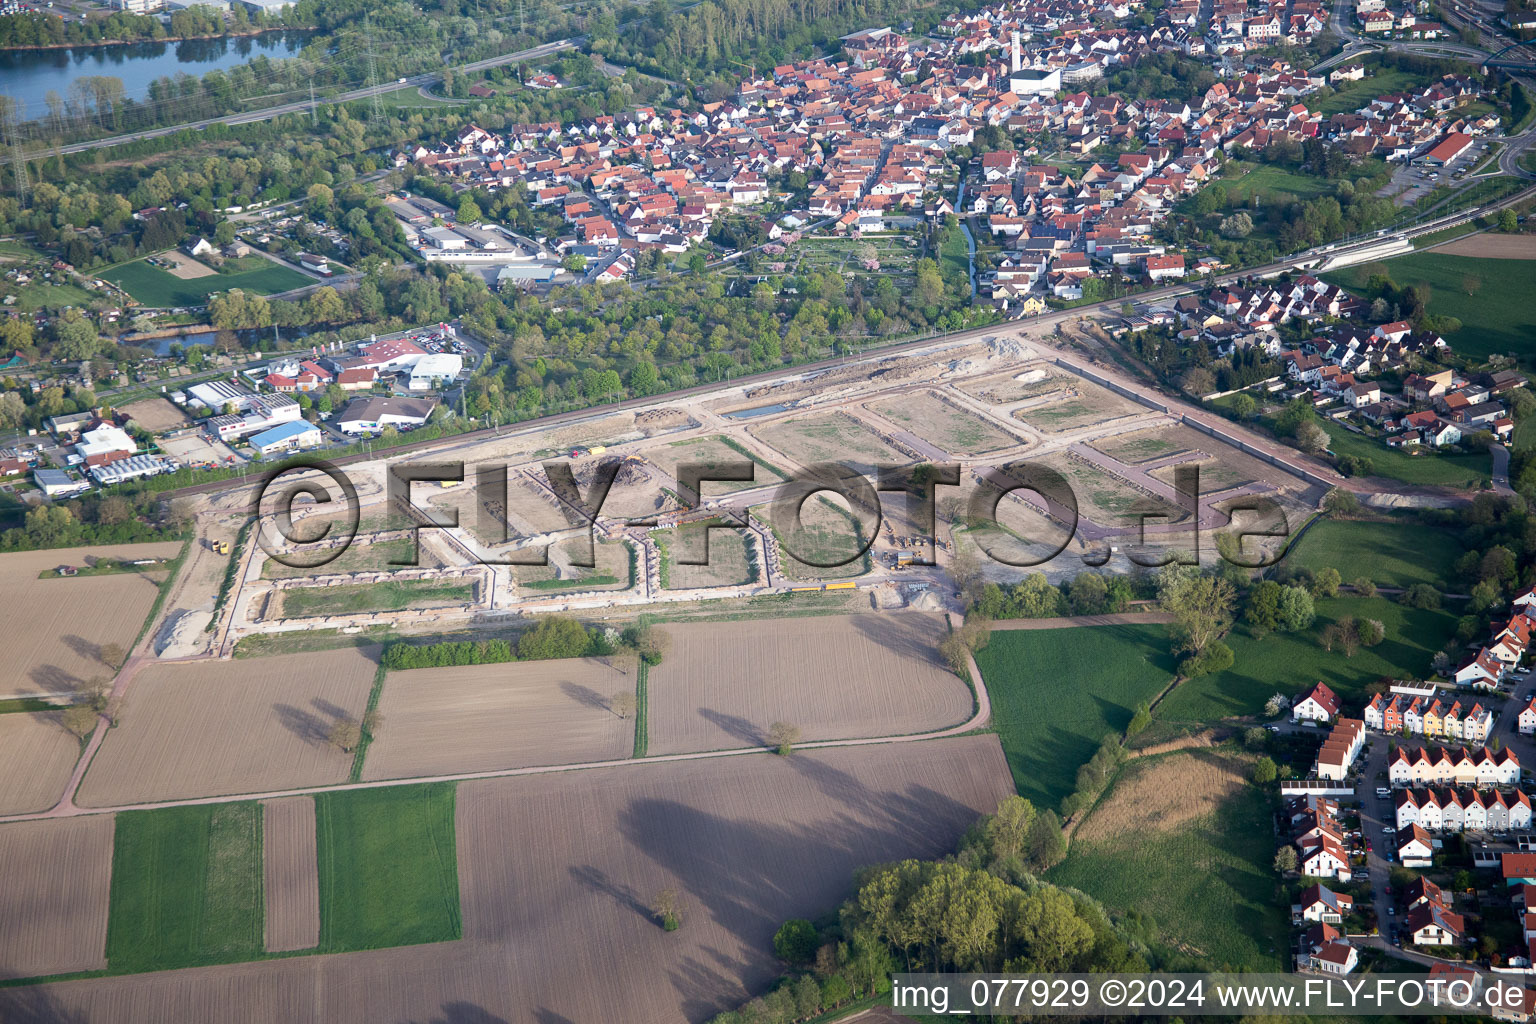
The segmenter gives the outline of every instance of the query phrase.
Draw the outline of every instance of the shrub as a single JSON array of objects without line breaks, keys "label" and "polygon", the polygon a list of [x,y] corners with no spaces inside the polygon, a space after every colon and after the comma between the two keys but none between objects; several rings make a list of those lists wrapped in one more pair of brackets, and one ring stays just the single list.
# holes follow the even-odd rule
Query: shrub
[{"label": "shrub", "polygon": [[775,955],[781,960],[793,966],[809,963],[815,955],[819,946],[819,936],[815,927],[810,921],[803,919],[792,919],[787,921],[779,928],[774,937],[773,944]]}]

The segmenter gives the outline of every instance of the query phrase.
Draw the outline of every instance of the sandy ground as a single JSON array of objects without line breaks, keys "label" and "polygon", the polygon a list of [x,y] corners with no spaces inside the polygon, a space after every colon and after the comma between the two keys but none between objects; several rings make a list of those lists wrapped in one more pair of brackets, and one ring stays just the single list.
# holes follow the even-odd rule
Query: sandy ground
[{"label": "sandy ground", "polygon": [[120,723],[108,734],[83,782],[77,801],[82,806],[112,806],[129,803],[255,792],[343,782],[353,758],[327,743],[327,733],[339,717],[361,718],[375,671],[373,652],[351,649],[227,662],[155,665],[140,673],[123,707]]},{"label": "sandy ground", "polygon": [[57,712],[0,714],[0,814],[17,814],[41,811],[53,806],[62,795],[80,752],[80,743],[61,726]]},{"label": "sandy ground", "polygon": [[121,407],[118,411],[128,414],[143,429],[157,433],[186,425],[188,421],[184,414],[173,403],[163,398],[150,398]]},{"label": "sandy ground", "polygon": [[1486,258],[1536,260],[1536,234],[1505,234],[1486,232],[1459,239],[1448,244],[1436,247],[1433,251],[1444,254]]},{"label": "sandy ground", "polygon": [[133,559],[172,557],[180,548],[180,541],[106,547],[61,549],[0,555],[0,606],[9,612],[6,627],[10,653],[0,674],[0,696],[72,693],[92,679],[110,679],[116,668],[100,661],[100,647],[115,643],[127,651],[140,629],[158,590],[148,577],[132,573],[38,580],[38,572],[62,565],[82,565],[98,557]]},{"label": "sandy ground", "polygon": [[320,924],[315,808],[312,796],[300,796],[263,802],[265,948],[270,952],[310,949],[318,945]]},{"label": "sandy ground", "polygon": [[945,628],[937,617],[896,613],[884,615],[792,618],[769,621],[667,625],[674,641],[670,654],[648,674],[648,753],[661,754],[766,744],[769,725],[781,720],[799,726],[805,741],[922,732],[962,722],[973,708],[968,687],[939,663],[935,647]]},{"label": "sandy ground", "polygon": [[214,275],[216,271],[182,252],[174,250],[161,254],[164,259],[175,264],[174,269],[168,269],[168,273],[182,279],[195,279]]},{"label": "sandy ground", "polygon": [[551,661],[401,671],[388,674],[378,708],[383,722],[365,760],[364,778],[369,780],[613,759],[629,755],[633,744],[633,719],[620,719],[608,706],[615,693],[635,691],[635,673],[622,674],[599,659],[564,659]]},{"label": "sandy ground", "polygon": [[[114,826],[112,814],[0,825],[0,974],[0,979],[35,976],[106,968],[105,953]],[[0,1012],[0,1020],[27,1020],[23,1015],[8,1016]],[[0,998],[0,1011],[5,1010],[4,998]]]},{"label": "sandy ground", "polygon": [[[996,736],[977,737],[799,753],[788,759],[766,754],[709,762],[663,764],[461,784],[458,795],[458,858],[465,938],[452,943],[61,983],[22,990],[0,989],[0,1016],[115,1021],[218,1021],[222,1024],[376,1024],[381,1021],[428,1021],[467,1024],[571,1024],[615,1020],[628,1024],[700,1022],[762,990],[782,970],[770,951],[773,933],[786,918],[824,914],[846,895],[857,866],[949,853],[965,828],[1013,789]],[[683,893],[683,926],[674,934],[661,931],[644,907],[666,886]]]}]

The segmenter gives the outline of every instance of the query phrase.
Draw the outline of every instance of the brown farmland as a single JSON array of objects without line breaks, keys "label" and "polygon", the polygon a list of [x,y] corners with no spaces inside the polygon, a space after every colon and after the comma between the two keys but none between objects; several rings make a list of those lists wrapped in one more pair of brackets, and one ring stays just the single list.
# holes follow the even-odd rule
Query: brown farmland
[{"label": "brown farmland", "polygon": [[311,796],[299,796],[266,801],[263,806],[264,882],[265,904],[265,948],[271,952],[311,949],[318,945],[320,924],[315,807]]},{"label": "brown farmland", "polygon": [[[782,759],[769,754],[462,783],[458,793],[458,856],[465,939],[443,944],[63,983],[32,991],[0,989],[0,1019],[18,1006],[46,1004],[55,1017],[73,1014],[85,1020],[219,1021],[224,1024],[374,1024],[381,1021],[502,1021],[519,1024],[621,1020],[624,1024],[699,1023],[763,990],[782,970],[772,955],[771,938],[784,919],[825,913],[847,894],[856,866],[949,852],[965,828],[1014,790],[995,735],[807,752]],[[658,928],[645,908],[656,891],[670,886],[682,893],[683,925],[671,935]]]},{"label": "brown farmland", "polygon": [[935,648],[945,629],[937,617],[909,613],[670,625],[674,649],[648,676],[648,753],[661,754],[764,745],[769,726],[777,720],[797,724],[805,740],[852,738],[925,732],[963,722],[973,708],[968,686],[941,666]]},{"label": "brown farmland", "polygon": [[18,814],[42,811],[54,805],[62,796],[80,752],[79,742],[61,726],[59,712],[0,714],[0,814]]},{"label": "brown farmland", "polygon": [[364,779],[374,780],[614,759],[626,756],[633,746],[633,718],[621,719],[607,705],[618,691],[635,692],[635,672],[622,673],[598,659],[563,659],[547,661],[401,671],[388,674],[378,707],[383,721],[365,759]]},{"label": "brown farmland", "polygon": [[84,780],[77,802],[92,807],[285,789],[345,782],[353,758],[327,743],[327,733],[339,717],[361,718],[376,667],[372,651],[346,650],[199,664],[162,664],[146,669],[136,680],[123,708],[120,724],[109,732]]},{"label": "brown farmland", "polygon": [[[0,974],[0,979],[38,976],[104,968],[114,827],[113,815],[96,815],[63,819],[0,824]],[[0,1020],[8,1020],[4,1002],[0,999]]]},{"label": "brown farmland", "polygon": [[90,577],[38,579],[38,572],[64,565],[80,566],[104,557],[130,560],[173,557],[182,546],[178,541],[88,548],[58,549],[0,555],[0,606],[9,611],[6,629],[10,650],[5,671],[0,672],[0,696],[73,693],[91,680],[111,678],[116,668],[101,661],[100,648],[113,643],[126,650],[137,636],[158,590],[150,578],[132,572]]}]

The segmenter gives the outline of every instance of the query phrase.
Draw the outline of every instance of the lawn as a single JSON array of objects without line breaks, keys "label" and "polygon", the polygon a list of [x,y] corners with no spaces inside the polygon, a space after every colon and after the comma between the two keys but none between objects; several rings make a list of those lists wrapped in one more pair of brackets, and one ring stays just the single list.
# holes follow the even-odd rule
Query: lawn
[{"label": "lawn", "polygon": [[[1495,353],[1516,353],[1529,366],[1536,358],[1536,308],[1525,299],[1536,291],[1536,261],[1469,257],[1426,251],[1392,259],[1384,264],[1397,285],[1428,284],[1431,289],[1429,312],[1459,318],[1463,326],[1445,337],[1457,353],[1480,359]],[[1324,275],[1324,279],[1359,292],[1364,282],[1364,268],[1352,268]],[[1468,294],[1469,279],[1476,279],[1472,294]]]},{"label": "lawn", "polygon": [[1452,533],[1423,526],[1392,522],[1350,522],[1324,518],[1313,524],[1286,556],[1289,565],[1315,572],[1328,566],[1337,569],[1346,583],[1364,575],[1380,586],[1405,587],[1415,583],[1430,583],[1438,588],[1446,586],[1454,562],[1465,550]]},{"label": "lawn", "polygon": [[53,282],[37,279],[17,290],[17,303],[15,308],[23,312],[30,312],[42,309],[58,309],[69,306],[88,307],[101,297],[74,284],[66,282]]},{"label": "lawn", "polygon": [[1437,453],[1427,450],[1412,455],[1406,450],[1388,448],[1385,444],[1326,419],[1319,419],[1318,423],[1330,436],[1330,450],[1338,457],[1349,455],[1370,459],[1373,465],[1373,475],[1397,480],[1409,484],[1469,489],[1478,487],[1482,481],[1491,477],[1491,456],[1485,452],[1455,454]]},{"label": "lawn", "polygon": [[101,273],[102,278],[120,286],[142,304],[152,307],[171,307],[203,305],[211,294],[238,288],[248,292],[268,295],[314,284],[311,279],[295,271],[269,262],[262,269],[226,274],[216,274],[184,280],[139,259]]},{"label": "lawn", "polygon": [[263,954],[263,890],[261,812],[255,801],[118,813],[115,825],[107,956],[111,972],[134,972],[249,960]]},{"label": "lawn", "polygon": [[[1281,971],[1287,942],[1286,919],[1277,902],[1275,876],[1270,866],[1275,847],[1269,802],[1251,791],[1225,801],[1213,814],[1162,832],[1137,832],[1098,842],[1073,841],[1067,859],[1046,875],[1050,882],[1080,889],[1102,901],[1113,913],[1137,912],[1144,916],[1163,957],[1198,957],[1199,969]],[[1134,762],[1123,771],[1104,798],[1138,764]]]},{"label": "lawn", "polygon": [[1403,91],[1421,82],[1421,76],[1398,70],[1368,67],[1366,77],[1358,81],[1344,83],[1337,87],[1333,95],[1321,100],[1306,103],[1309,108],[1327,117],[1337,113],[1357,111],[1376,97]]},{"label": "lawn", "polygon": [[356,950],[454,940],[462,936],[456,860],[455,789],[452,783],[431,784],[321,793],[316,796],[318,861],[322,951]]},{"label": "lawn", "polygon": [[300,618],[316,615],[345,614],[368,611],[397,611],[427,603],[444,605],[473,602],[475,590],[474,584],[438,583],[427,581],[402,581],[323,587],[300,587],[282,591],[281,613],[283,617]]},{"label": "lawn", "polygon": [[[1382,677],[1414,679],[1427,677],[1433,656],[1453,634],[1457,616],[1452,612],[1411,609],[1385,598],[1342,597],[1318,600],[1318,617],[1313,626],[1297,634],[1275,633],[1259,640],[1241,624],[1226,638],[1235,655],[1234,668],[1222,673],[1194,678],[1181,683],[1157,708],[1156,718],[1172,722],[1207,722],[1234,716],[1261,714],[1265,703],[1275,692],[1292,696],[1319,680],[1327,682],[1348,704],[1360,702],[1366,685]],[[1318,641],[1324,626],[1345,617],[1362,617],[1382,621],[1387,638],[1375,648],[1362,648],[1350,659],[1341,650],[1325,651]]]},{"label": "lawn", "polygon": [[1175,667],[1165,626],[1148,624],[1087,627],[1046,630],[997,630],[976,659],[992,703],[993,717],[1019,793],[1038,805],[1053,808],[1076,788],[1077,769],[1091,758],[1106,733],[1124,731],[1138,703],[1150,699],[1171,680]]},{"label": "lawn", "polygon": [[1308,175],[1293,173],[1276,166],[1258,164],[1238,176],[1223,176],[1222,181],[1231,206],[1244,205],[1255,194],[1273,193],[1286,195],[1301,199],[1310,198],[1330,192],[1332,187],[1330,181]]}]

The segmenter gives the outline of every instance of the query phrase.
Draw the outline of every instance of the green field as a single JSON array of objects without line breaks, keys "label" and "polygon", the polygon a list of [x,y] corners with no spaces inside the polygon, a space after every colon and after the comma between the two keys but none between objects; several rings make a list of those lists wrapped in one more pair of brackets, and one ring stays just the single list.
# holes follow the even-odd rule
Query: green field
[{"label": "green field", "polygon": [[[1162,832],[1124,834],[1108,841],[1073,841],[1067,859],[1047,874],[1049,882],[1081,889],[1103,902],[1113,913],[1138,912],[1148,918],[1162,957],[1198,957],[1200,969],[1282,971],[1287,945],[1286,917],[1277,902],[1276,881],[1270,863],[1275,847],[1269,802],[1251,790],[1226,801],[1215,813]],[[1108,792],[1151,759],[1141,759],[1126,766]]]},{"label": "green field", "polygon": [[454,940],[462,935],[456,860],[455,789],[450,783],[320,793],[316,798],[318,861],[322,951],[344,951]]},{"label": "green field", "polygon": [[1241,175],[1231,170],[1221,178],[1231,205],[1243,205],[1255,194],[1271,193],[1305,199],[1329,193],[1333,186],[1326,179],[1290,172],[1273,165],[1256,164]]},{"label": "green field", "polygon": [[185,280],[138,259],[101,273],[102,278],[121,287],[142,304],[152,307],[170,307],[203,305],[211,294],[238,288],[248,292],[267,295],[315,284],[313,280],[297,272],[270,262],[262,269],[227,274],[223,273]]},{"label": "green field", "polygon": [[30,312],[42,309],[58,309],[69,306],[88,307],[100,299],[100,295],[68,282],[53,282],[37,279],[17,290],[17,302],[14,308],[23,312]]},{"label": "green field", "polygon": [[1373,466],[1373,474],[1411,484],[1469,489],[1479,486],[1481,481],[1491,477],[1491,456],[1485,452],[1455,454],[1437,453],[1427,449],[1416,455],[1404,450],[1388,448],[1384,443],[1354,432],[1335,422],[1319,418],[1318,423],[1330,436],[1330,450],[1338,457],[1349,455],[1371,459]]},{"label": "green field", "polygon": [[[1536,261],[1466,257],[1430,251],[1416,252],[1384,263],[1397,285],[1428,284],[1431,289],[1430,313],[1455,317],[1462,321],[1461,329],[1445,335],[1456,353],[1482,359],[1493,353],[1516,353],[1528,366],[1536,357],[1536,308],[1526,300],[1536,289]],[[1366,278],[1363,266],[1322,275],[1324,279],[1360,292]],[[1472,295],[1467,294],[1466,281],[1469,276],[1481,282]]]},{"label": "green field", "polygon": [[[1241,624],[1226,639],[1236,658],[1233,668],[1223,673],[1183,681],[1157,708],[1156,717],[1164,721],[1205,722],[1232,716],[1261,714],[1266,700],[1277,692],[1291,697],[1321,679],[1347,702],[1359,702],[1366,685],[1382,677],[1416,679],[1428,676],[1432,657],[1453,634],[1456,618],[1454,612],[1411,609],[1385,598],[1342,597],[1318,601],[1318,617],[1313,626],[1299,633],[1273,633],[1260,641]],[[1340,648],[1328,653],[1318,642],[1323,628],[1329,623],[1348,616],[1381,620],[1387,638],[1374,648],[1360,648],[1353,658],[1346,658]]]},{"label": "green field", "polygon": [[1356,111],[1377,97],[1403,91],[1423,81],[1423,77],[1399,70],[1368,66],[1366,77],[1358,81],[1341,83],[1330,97],[1306,103],[1309,108],[1325,117],[1338,113]]},{"label": "green field", "polygon": [[282,617],[300,618],[317,615],[345,614],[368,611],[395,611],[427,604],[438,605],[469,603],[474,600],[475,585],[471,584],[437,583],[426,580],[347,585],[328,587],[301,587],[282,591]]},{"label": "green field", "polygon": [[976,659],[992,703],[993,717],[1019,793],[1038,805],[1052,808],[1075,789],[1077,769],[1091,758],[1106,733],[1123,732],[1139,702],[1150,699],[1171,680],[1175,667],[1164,625],[1119,625],[1045,630],[997,630]]},{"label": "green field", "polygon": [[133,972],[247,960],[263,955],[263,892],[261,810],[255,801],[118,813],[116,817],[107,950],[110,971]]},{"label": "green field", "polygon": [[1315,572],[1328,566],[1337,569],[1346,583],[1364,575],[1380,586],[1406,587],[1415,583],[1429,583],[1439,588],[1446,588],[1454,562],[1465,550],[1451,533],[1414,524],[1340,521],[1324,518],[1314,523],[1286,556],[1286,564]]}]

